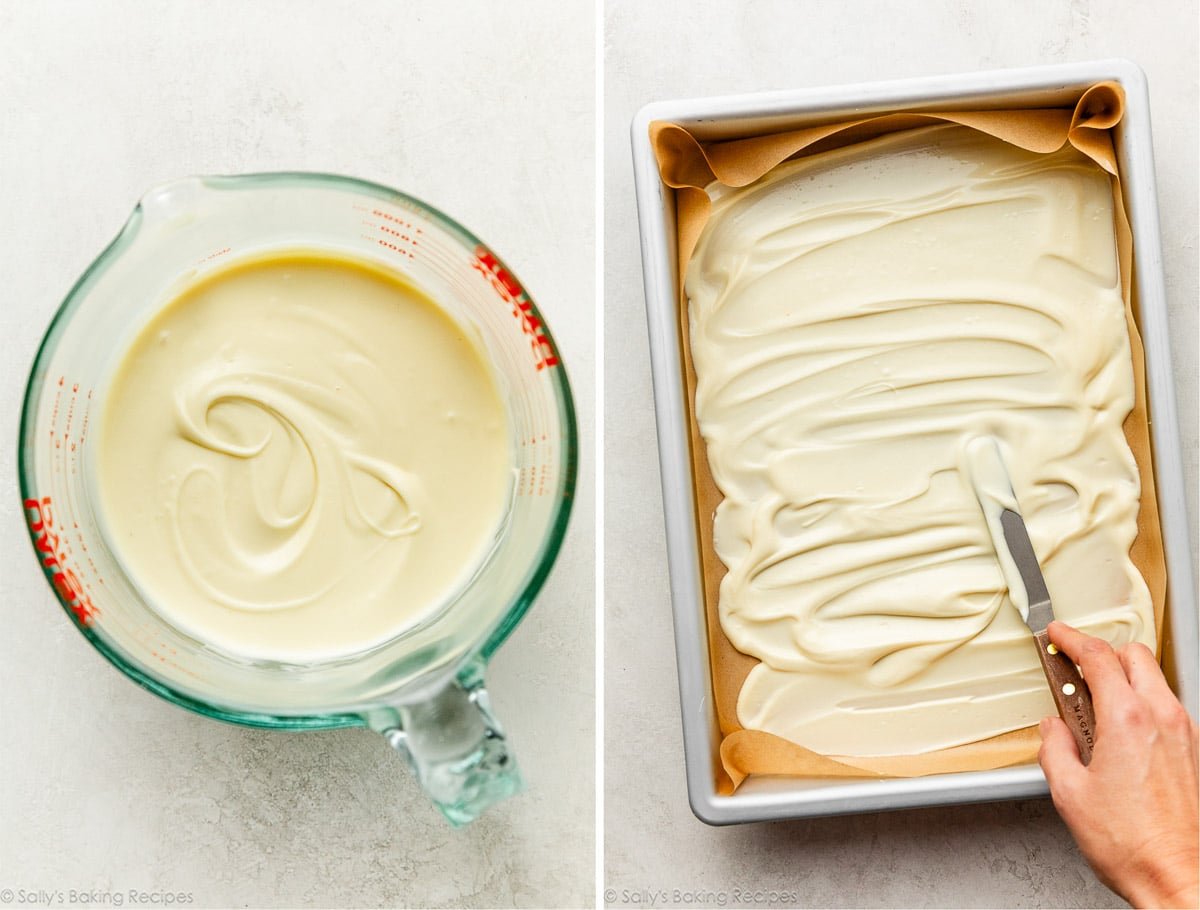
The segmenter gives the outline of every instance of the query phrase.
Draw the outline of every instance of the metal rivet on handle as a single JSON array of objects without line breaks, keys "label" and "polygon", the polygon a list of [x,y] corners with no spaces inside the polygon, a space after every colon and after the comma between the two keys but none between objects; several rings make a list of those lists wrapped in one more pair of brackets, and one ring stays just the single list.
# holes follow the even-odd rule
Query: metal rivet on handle
[{"label": "metal rivet on handle", "polygon": [[1046,649],[1048,654],[1055,655],[1058,653],[1058,648],[1052,643],[1048,644]]},{"label": "metal rivet on handle", "polygon": [[1071,683],[1067,683],[1062,686],[1062,693],[1068,696],[1075,694],[1076,689],[1075,685]]}]

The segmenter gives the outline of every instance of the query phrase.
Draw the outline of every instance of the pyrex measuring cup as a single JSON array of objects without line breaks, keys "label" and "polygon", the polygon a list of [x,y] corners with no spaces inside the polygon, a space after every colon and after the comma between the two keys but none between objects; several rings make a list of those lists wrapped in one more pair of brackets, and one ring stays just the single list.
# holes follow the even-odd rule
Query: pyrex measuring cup
[{"label": "pyrex measuring cup", "polygon": [[[218,719],[259,727],[306,730],[366,724],[408,756],[424,788],[451,823],[462,824],[520,787],[519,771],[489,706],[483,679],[485,663],[521,619],[547,575],[562,540],[572,499],[576,467],[576,433],[570,389],[557,348],[533,303],[498,257],[454,221],[405,194],[362,181],[322,174],[282,173],[180,180],[157,188],[143,197],[121,232],[78,281],[55,316],[36,356],[26,393],[19,440],[19,474],[25,514],[37,556],[58,599],[90,643],[133,680],[178,705]],[[180,286],[236,259],[279,248],[334,251],[381,265],[404,275],[460,320],[476,326],[508,401],[517,477],[510,513],[490,556],[466,587],[428,619],[379,647],[341,659],[304,665],[252,660],[223,653],[173,628],[142,596],[105,538],[98,515],[93,436],[109,375],[137,330]]]}]

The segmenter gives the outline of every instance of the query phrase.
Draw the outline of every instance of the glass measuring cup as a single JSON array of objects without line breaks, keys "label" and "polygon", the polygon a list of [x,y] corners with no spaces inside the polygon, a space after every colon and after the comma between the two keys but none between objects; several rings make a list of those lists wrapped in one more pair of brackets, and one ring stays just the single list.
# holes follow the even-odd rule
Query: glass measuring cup
[{"label": "glass measuring cup", "polygon": [[[520,787],[519,770],[487,701],[485,664],[529,608],[561,545],[573,497],[577,454],[575,419],[569,385],[556,345],[535,306],[503,262],[459,224],[410,196],[375,184],[329,174],[278,173],[179,180],[156,188],[144,196],[116,238],[76,283],[55,316],[35,358],[26,392],[19,438],[19,479],[25,514],[37,557],[59,601],[91,644],[134,681],[171,702],[211,717],[251,726],[294,730],[366,725],[407,756],[425,790],[452,824],[463,824]],[[137,331],[179,288],[242,257],[302,248],[340,253],[396,271],[421,288],[458,320],[475,326],[508,403],[516,480],[509,516],[489,556],[466,587],[430,617],[381,646],[339,659],[302,665],[228,655],[176,629],[145,601],[106,539],[99,511],[93,439],[109,376]]]}]

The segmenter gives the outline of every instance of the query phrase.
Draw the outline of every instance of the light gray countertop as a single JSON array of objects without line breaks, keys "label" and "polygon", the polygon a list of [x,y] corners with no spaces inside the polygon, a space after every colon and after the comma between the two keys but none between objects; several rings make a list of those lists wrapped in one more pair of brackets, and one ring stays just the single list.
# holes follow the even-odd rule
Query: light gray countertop
[{"label": "light gray countertop", "polygon": [[655,434],[628,132],[633,113],[648,101],[1120,56],[1139,62],[1149,75],[1177,391],[1192,526],[1196,522],[1197,400],[1197,66],[1193,51],[1197,22],[1194,5],[1184,0],[1156,5],[1152,16],[1118,0],[1031,0],[988,4],[951,0],[903,4],[839,0],[746,3],[696,2],[644,3],[610,0],[606,11],[605,188],[605,297],[606,827],[604,899],[614,906],[693,904],[735,906],[737,889],[748,906],[1113,906],[1122,902],[1094,879],[1047,799],[714,829],[693,818],[686,797]]},{"label": "light gray countertop", "polygon": [[[552,0],[523,1],[521,15],[496,4],[155,2],[29,3],[0,0],[0,577],[6,633],[0,638],[0,813],[0,906],[6,890],[184,891],[193,906],[588,906],[594,901],[594,557],[593,550],[594,250],[593,22]],[[528,790],[462,831],[452,831],[421,794],[403,760],[369,732],[273,733],[230,726],[187,713],[136,687],[105,662],[72,627],[38,570],[22,521],[14,460],[21,395],[36,345],[65,292],[121,225],[140,194],[157,182],[190,174],[318,169],[358,176],[408,191],[462,220],[511,263],[549,319],[574,386],[582,433],[579,490],[566,544],[539,601],[493,663],[489,688],[525,772]]]}]

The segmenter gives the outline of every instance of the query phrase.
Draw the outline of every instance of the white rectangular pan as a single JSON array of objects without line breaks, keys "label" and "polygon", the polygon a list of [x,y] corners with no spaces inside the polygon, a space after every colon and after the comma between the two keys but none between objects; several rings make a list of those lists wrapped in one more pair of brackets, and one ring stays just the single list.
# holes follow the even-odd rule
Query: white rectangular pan
[{"label": "white rectangular pan", "polygon": [[1155,475],[1164,538],[1168,589],[1162,657],[1169,681],[1194,717],[1197,712],[1197,604],[1169,345],[1147,86],[1142,69],[1128,60],[1102,61],[757,94],[649,103],[632,122],[632,141],[657,422],[689,796],[695,815],[713,825],[1040,796],[1048,790],[1037,764],[988,771],[954,773],[921,778],[849,781],[753,777],[730,797],[715,792],[718,734],[711,689],[696,518],[688,443],[688,421],[678,327],[674,199],[662,184],[648,137],[648,125],[657,119],[682,124],[704,140],[771,132],[898,109],[967,110],[1066,106],[1088,86],[1107,79],[1121,83],[1127,95],[1127,111],[1115,134],[1123,190],[1128,200],[1134,243],[1135,279],[1145,353]]}]

